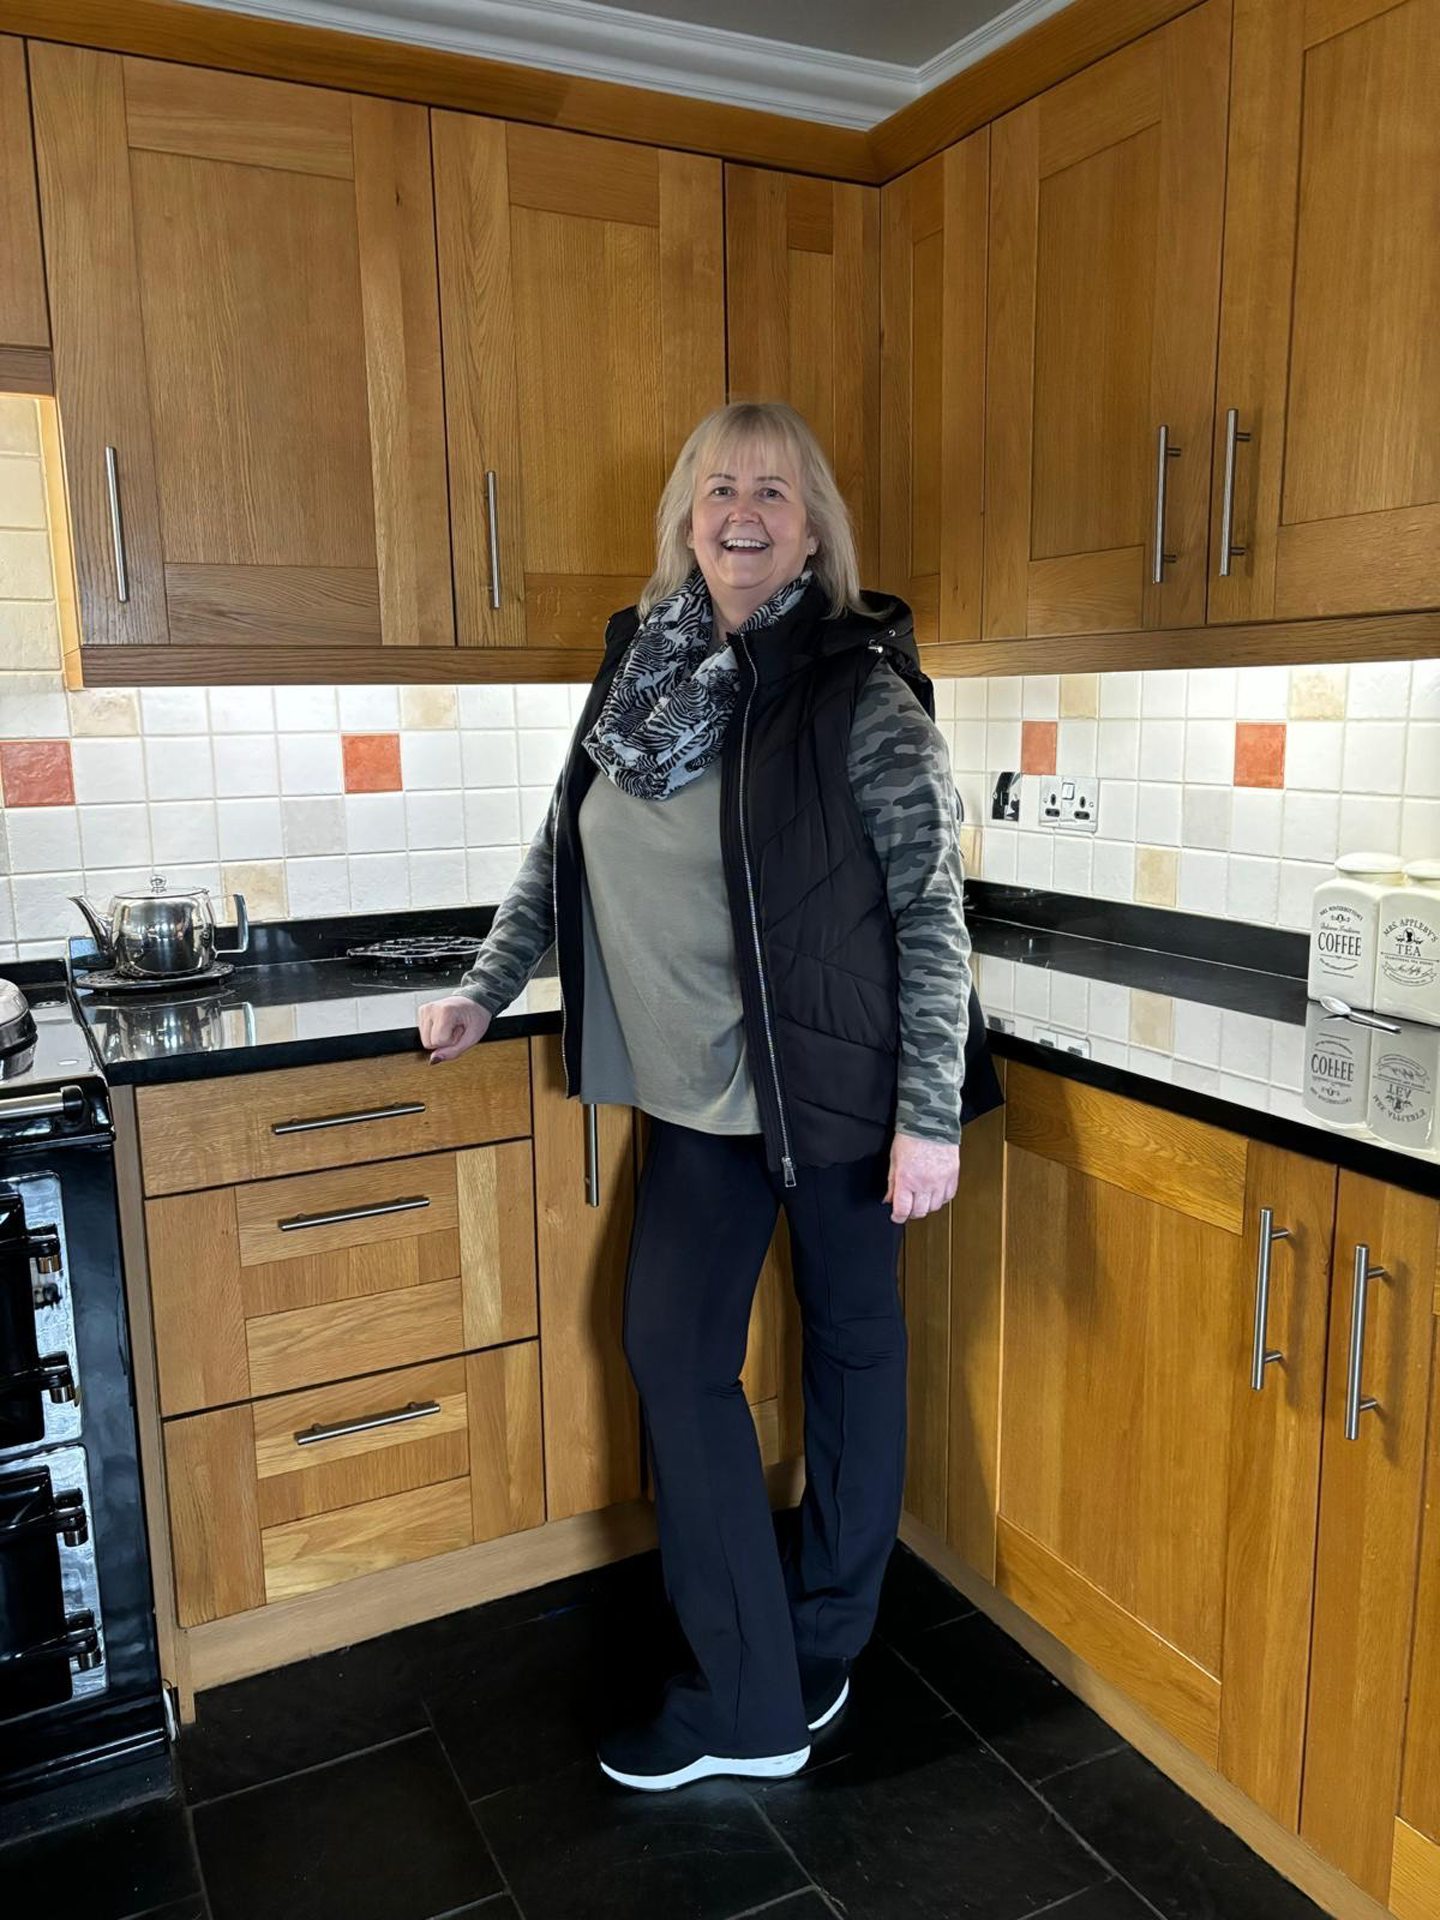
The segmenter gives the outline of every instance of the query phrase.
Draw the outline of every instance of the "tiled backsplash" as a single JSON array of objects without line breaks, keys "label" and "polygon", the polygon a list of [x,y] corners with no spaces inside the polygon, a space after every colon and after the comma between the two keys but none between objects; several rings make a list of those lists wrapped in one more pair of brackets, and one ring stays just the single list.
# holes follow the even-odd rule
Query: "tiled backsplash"
[{"label": "tiled backsplash", "polygon": [[[478,903],[501,898],[547,805],[585,686],[241,687],[68,691],[63,686],[35,401],[0,395],[0,789],[4,802],[0,915],[0,958],[53,952],[82,922],[66,896],[148,885],[149,875],[244,894],[256,918]],[[937,681],[937,708],[972,831],[965,836],[972,866],[985,877],[1299,927],[1308,924],[1310,893],[1339,846],[1398,845],[1407,857],[1440,853],[1440,660],[1411,664],[1067,675]],[[1038,827],[1039,777],[1051,771],[1099,778],[1099,833],[1092,837]],[[1023,768],[1018,824],[986,818],[996,773]]]}]

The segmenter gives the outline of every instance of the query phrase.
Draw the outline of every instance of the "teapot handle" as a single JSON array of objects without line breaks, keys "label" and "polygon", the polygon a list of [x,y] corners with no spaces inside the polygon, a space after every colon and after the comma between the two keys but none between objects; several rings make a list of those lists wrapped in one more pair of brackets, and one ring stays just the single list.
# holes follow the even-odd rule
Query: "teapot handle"
[{"label": "teapot handle", "polygon": [[241,953],[248,949],[250,928],[247,907],[243,894],[236,892],[233,896],[236,909],[236,923],[237,941],[233,946],[223,947],[217,944],[214,949],[216,956]]}]

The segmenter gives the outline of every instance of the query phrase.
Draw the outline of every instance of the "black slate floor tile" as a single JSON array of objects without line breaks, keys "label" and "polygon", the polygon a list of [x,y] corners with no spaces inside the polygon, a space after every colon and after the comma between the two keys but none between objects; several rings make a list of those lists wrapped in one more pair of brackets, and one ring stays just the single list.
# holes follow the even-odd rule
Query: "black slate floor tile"
[{"label": "black slate floor tile", "polygon": [[427,1728],[421,1693],[390,1635],[204,1691],[198,1698],[196,1721],[182,1730],[178,1750],[186,1797],[192,1804],[267,1782]]},{"label": "black slate floor tile", "polygon": [[1059,1813],[1101,1853],[1118,1874],[1171,1920],[1319,1920],[1322,1910],[1251,1851],[1240,1840],[1135,1751],[1128,1749],[1054,1777],[1040,1790]]},{"label": "black slate floor tile", "polygon": [[876,1633],[896,1646],[905,1646],[938,1625],[967,1616],[975,1611],[969,1601],[904,1544],[897,1542],[887,1568],[881,1592]]},{"label": "black slate floor tile", "polygon": [[845,1757],[789,1780],[750,1788],[803,1867],[844,1912],[870,1920],[1017,1920],[1107,1877],[1107,1869],[1071,1837],[1025,1787],[959,1723],[953,1720],[916,1729],[908,1739]]},{"label": "black slate floor tile", "polygon": [[807,1884],[806,1879],[744,1788],[734,1781],[706,1781],[668,1793],[638,1793],[607,1782],[593,1756],[541,1782],[494,1794],[473,1809],[526,1920],[724,1920]]},{"label": "black slate floor tile", "polygon": [[1076,1763],[1089,1760],[1122,1744],[1115,1732],[985,1615],[977,1612],[906,1642],[904,1656],[965,1720],[1028,1780],[1038,1781]]},{"label": "black slate floor tile", "polygon": [[0,1903],[8,1914],[40,1916],[69,1911],[91,1920],[125,1920],[158,1907],[194,1905],[201,1888],[185,1809],[172,1799],[129,1809],[83,1825],[65,1827],[0,1848]]},{"label": "black slate floor tile", "polygon": [[836,1911],[818,1890],[811,1888],[768,1904],[757,1910],[752,1908],[730,1917],[731,1920],[773,1920],[834,1920]]},{"label": "black slate floor tile", "polygon": [[885,1747],[917,1727],[951,1717],[952,1709],[891,1647],[873,1640],[854,1663],[849,1701],[833,1721],[813,1736],[812,1769],[854,1751]]},{"label": "black slate floor tile", "polygon": [[502,1890],[503,1884],[434,1733],[428,1732],[194,1809],[195,1835],[214,1920],[432,1920]]},{"label": "black slate floor tile", "polygon": [[1154,1920],[1153,1909],[1119,1879],[1113,1879],[1040,1911],[1032,1920]]}]

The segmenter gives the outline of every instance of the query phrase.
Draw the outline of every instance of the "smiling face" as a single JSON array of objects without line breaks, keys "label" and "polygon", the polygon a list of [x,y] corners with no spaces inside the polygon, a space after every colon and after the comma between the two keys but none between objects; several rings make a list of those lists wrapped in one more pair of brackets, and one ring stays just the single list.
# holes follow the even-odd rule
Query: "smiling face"
[{"label": "smiling face", "polygon": [[803,570],[816,547],[801,492],[796,459],[783,445],[741,444],[721,449],[701,462],[692,507],[689,541],[709,589],[719,620],[732,631]]}]

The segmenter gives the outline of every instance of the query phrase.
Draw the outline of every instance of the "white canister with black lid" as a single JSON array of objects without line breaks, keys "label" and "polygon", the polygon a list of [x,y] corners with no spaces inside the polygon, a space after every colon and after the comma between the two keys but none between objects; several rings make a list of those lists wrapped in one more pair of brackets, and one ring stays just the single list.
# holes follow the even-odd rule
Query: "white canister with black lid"
[{"label": "white canister with black lid", "polygon": [[1369,1009],[1376,1005],[1374,997],[1380,902],[1385,893],[1403,880],[1400,854],[1381,851],[1356,851],[1339,856],[1334,877],[1317,886],[1314,896],[1307,987],[1312,1000],[1331,994],[1358,1008]]}]

